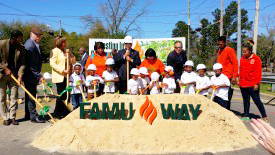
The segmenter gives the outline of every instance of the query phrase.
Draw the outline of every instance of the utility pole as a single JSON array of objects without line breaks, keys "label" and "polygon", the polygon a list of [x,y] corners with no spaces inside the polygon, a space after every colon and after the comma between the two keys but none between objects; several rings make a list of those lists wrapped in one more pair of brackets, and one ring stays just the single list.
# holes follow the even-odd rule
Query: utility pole
[{"label": "utility pole", "polygon": [[241,54],[241,11],[240,4],[240,0],[238,0],[238,22],[237,37],[237,54],[238,62],[240,62]]},{"label": "utility pole", "polygon": [[223,36],[223,12],[224,0],[220,0],[220,11],[221,9],[220,16],[220,36]]},{"label": "utility pole", "polygon": [[188,0],[188,43],[187,56],[188,61],[190,57],[190,0]]},{"label": "utility pole", "polygon": [[259,11],[260,0],[256,0],[256,11],[255,15],[254,28],[254,40],[253,38],[254,41],[253,52],[256,53],[257,47],[257,41],[258,29],[258,25]]},{"label": "utility pole", "polygon": [[61,24],[62,26],[61,20],[60,18],[59,23],[60,31],[59,32],[59,36],[62,36],[62,29]]}]

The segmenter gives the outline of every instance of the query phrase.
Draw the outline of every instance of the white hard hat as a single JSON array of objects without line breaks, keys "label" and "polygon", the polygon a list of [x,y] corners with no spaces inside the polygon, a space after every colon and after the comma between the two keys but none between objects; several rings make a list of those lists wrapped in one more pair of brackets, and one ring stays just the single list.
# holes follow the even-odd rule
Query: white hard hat
[{"label": "white hard hat", "polygon": [[94,64],[90,64],[88,67],[88,70],[97,70],[96,66]]},{"label": "white hard hat", "polygon": [[170,72],[174,72],[174,70],[172,66],[166,66],[165,69],[165,71]]},{"label": "white hard hat", "polygon": [[190,66],[194,67],[194,65],[193,61],[189,60],[185,62],[185,66]]},{"label": "white hard hat", "polygon": [[153,72],[151,75],[151,80],[154,81],[158,79],[159,79],[160,76],[158,72]]},{"label": "white hard hat", "polygon": [[124,39],[124,43],[132,43],[133,41],[132,37],[130,36],[126,36]]},{"label": "white hard hat", "polygon": [[145,67],[141,67],[139,70],[140,74],[148,75],[149,74],[147,68]]},{"label": "white hard hat", "polygon": [[197,67],[197,71],[201,69],[206,69],[206,66],[203,64],[198,64]]},{"label": "white hard hat", "polygon": [[109,58],[107,59],[105,64],[108,65],[114,65],[115,63],[113,58]]},{"label": "white hard hat", "polygon": [[51,79],[51,75],[47,72],[46,71],[43,75],[43,76],[46,80]]},{"label": "white hard hat", "polygon": [[130,74],[133,75],[140,75],[139,72],[140,71],[136,68],[132,68]]},{"label": "white hard hat", "polygon": [[215,63],[213,66],[213,70],[222,69],[223,68],[222,64],[219,63]]}]

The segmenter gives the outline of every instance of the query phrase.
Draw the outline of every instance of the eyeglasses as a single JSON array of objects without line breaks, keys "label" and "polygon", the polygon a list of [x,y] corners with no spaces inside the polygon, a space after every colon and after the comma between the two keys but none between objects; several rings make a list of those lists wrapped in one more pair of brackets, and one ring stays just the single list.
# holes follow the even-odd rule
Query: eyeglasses
[{"label": "eyeglasses", "polygon": [[182,47],[183,46],[176,47],[175,45],[175,49],[181,49]]}]

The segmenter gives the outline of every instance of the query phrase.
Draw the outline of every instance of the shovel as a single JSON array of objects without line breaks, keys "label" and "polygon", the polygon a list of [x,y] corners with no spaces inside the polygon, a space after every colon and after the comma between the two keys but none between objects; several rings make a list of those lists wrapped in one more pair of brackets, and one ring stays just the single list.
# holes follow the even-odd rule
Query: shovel
[{"label": "shovel", "polygon": [[[43,108],[45,107],[41,104],[39,102],[25,87],[19,83],[19,81],[15,78],[13,74],[11,74],[11,78],[26,92],[36,103],[39,107]],[[56,123],[56,119],[55,121],[53,117],[49,112],[45,113],[51,118],[50,122],[54,124]]]},{"label": "shovel", "polygon": [[10,90],[6,90],[6,102],[7,106],[10,102],[9,98],[10,100],[9,96],[11,93],[11,91]]},{"label": "shovel", "polygon": [[181,89],[180,90],[180,94],[184,94],[185,90],[187,86],[181,86],[181,83],[179,79],[177,79],[177,81]]},{"label": "shovel", "polygon": [[82,89],[82,86],[81,86],[79,81],[76,83],[79,84],[78,86],[82,95],[83,101],[84,102],[86,102],[86,99]]},{"label": "shovel", "polygon": [[201,90],[199,89],[197,89],[196,92],[196,94],[199,94]]},{"label": "shovel", "polygon": [[[68,109],[69,111],[73,111],[73,108],[72,103],[69,103],[69,91],[67,91],[67,97],[65,101],[64,102],[64,103]],[[67,63],[67,70],[69,70],[69,49],[66,49],[66,53]],[[66,81],[66,85],[68,88],[69,84],[69,74],[67,74],[66,77],[67,78]]]},{"label": "shovel", "polygon": [[[107,90],[110,84],[110,82],[106,82],[106,85],[105,94],[107,94]],[[128,86],[127,87],[128,89]]]},{"label": "shovel", "polygon": [[42,84],[43,90],[42,90],[44,94],[44,100],[47,102],[49,102],[49,97],[47,97],[47,92],[46,94],[47,91],[45,87],[46,80],[45,82],[43,79]]},{"label": "shovel", "polygon": [[162,88],[162,94],[164,94],[164,83],[161,84]]},{"label": "shovel", "polygon": [[93,81],[94,89],[93,87],[94,91],[94,98],[98,97],[96,95],[96,86],[97,82],[95,81]]},{"label": "shovel", "polygon": [[215,92],[216,90],[219,86],[212,86],[213,90],[211,98],[212,102],[213,101]]}]

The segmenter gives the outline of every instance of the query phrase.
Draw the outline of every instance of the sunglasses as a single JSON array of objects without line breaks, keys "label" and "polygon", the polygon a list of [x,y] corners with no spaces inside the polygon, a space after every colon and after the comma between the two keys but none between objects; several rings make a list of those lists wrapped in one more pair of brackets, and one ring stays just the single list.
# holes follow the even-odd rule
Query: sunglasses
[{"label": "sunglasses", "polygon": [[177,47],[175,46],[176,49],[181,49],[183,47],[181,46]]}]

